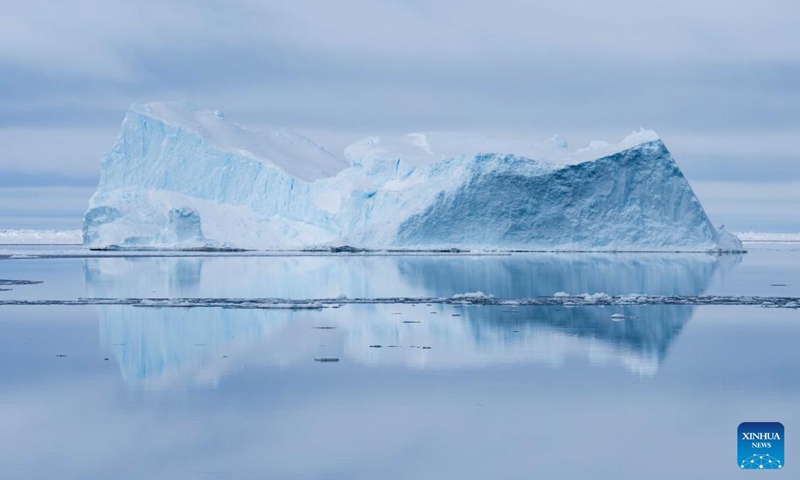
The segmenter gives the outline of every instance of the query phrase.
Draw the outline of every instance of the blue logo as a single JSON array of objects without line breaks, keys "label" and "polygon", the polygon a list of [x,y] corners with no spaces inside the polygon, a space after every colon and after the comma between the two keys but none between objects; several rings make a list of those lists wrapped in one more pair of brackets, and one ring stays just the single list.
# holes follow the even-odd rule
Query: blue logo
[{"label": "blue logo", "polygon": [[784,427],[781,423],[773,422],[746,422],[740,424],[738,428],[738,461],[740,469],[754,469],[758,470],[771,469],[784,469]]}]

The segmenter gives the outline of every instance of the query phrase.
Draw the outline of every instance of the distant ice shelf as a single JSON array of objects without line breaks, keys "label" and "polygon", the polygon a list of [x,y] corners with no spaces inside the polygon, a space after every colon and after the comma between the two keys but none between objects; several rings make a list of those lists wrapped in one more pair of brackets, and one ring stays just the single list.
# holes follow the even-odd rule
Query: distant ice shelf
[{"label": "distant ice shelf", "polygon": [[733,235],[715,228],[663,142],[653,131],[636,131],[617,145],[594,141],[588,148],[569,150],[563,137],[546,142],[501,142],[477,135],[417,132],[403,137],[369,137],[348,147],[342,155],[334,155],[301,135],[284,130],[273,133],[256,132],[229,121],[219,111],[207,111],[186,103],[152,103],[132,106],[124,118],[119,139],[102,160],[101,179],[84,218],[83,239],[88,248],[224,249],[297,250],[347,246],[370,249],[426,249],[620,251],[741,251],[741,242]]},{"label": "distant ice shelf", "polygon": [[772,233],[747,231],[748,232],[738,232],[734,234],[744,242],[784,243],[800,243],[800,233]]},{"label": "distant ice shelf", "polygon": [[46,230],[24,229],[4,229],[0,231],[0,244],[25,245],[79,245],[83,243],[82,230]]}]

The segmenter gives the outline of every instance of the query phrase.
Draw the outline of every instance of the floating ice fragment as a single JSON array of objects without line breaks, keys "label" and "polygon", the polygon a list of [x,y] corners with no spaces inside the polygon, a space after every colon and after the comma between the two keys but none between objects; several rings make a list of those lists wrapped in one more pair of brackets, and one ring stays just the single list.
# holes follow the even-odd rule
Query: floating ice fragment
[{"label": "floating ice fragment", "polygon": [[494,295],[486,294],[481,291],[476,291],[478,292],[473,292],[453,295],[451,298],[455,300],[471,300],[490,299],[494,298]]},{"label": "floating ice fragment", "polygon": [[586,303],[596,303],[600,301],[608,301],[612,298],[606,293],[599,292],[592,294],[585,293],[582,297]]}]

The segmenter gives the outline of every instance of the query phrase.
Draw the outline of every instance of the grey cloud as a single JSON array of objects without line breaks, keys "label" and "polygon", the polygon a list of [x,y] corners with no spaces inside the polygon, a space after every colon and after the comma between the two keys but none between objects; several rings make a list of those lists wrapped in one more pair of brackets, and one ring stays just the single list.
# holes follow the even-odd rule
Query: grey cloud
[{"label": "grey cloud", "polygon": [[[411,126],[508,128],[513,126],[562,129],[599,125],[629,128],[640,125],[723,130],[772,127],[783,122],[797,122],[800,51],[790,18],[797,8],[792,2],[774,2],[769,9],[747,3],[735,8],[709,8],[681,2],[618,2],[613,6],[588,2],[537,3],[507,0],[488,6],[483,2],[380,2],[353,0],[337,3],[314,1],[282,2],[106,2],[98,8],[79,8],[70,2],[46,2],[48,9],[26,4],[16,6],[18,26],[0,34],[0,63],[6,73],[0,80],[0,123],[104,122],[131,102],[160,98],[192,99],[263,121],[318,127]],[[769,22],[755,20],[762,14]]]},{"label": "grey cloud", "polygon": [[0,217],[0,229],[45,228],[78,229],[81,225],[83,214],[86,210],[88,200],[95,188],[85,187],[47,186],[49,187],[0,187],[0,203],[3,207]]},{"label": "grey cloud", "polygon": [[[24,171],[49,170],[80,176],[96,174],[98,156],[112,145],[114,134],[95,135],[97,129],[116,130],[129,103],[156,100],[189,100],[228,112],[229,116],[249,125],[285,126],[303,131],[334,132],[337,138],[355,139],[369,134],[429,130],[461,130],[514,133],[540,139],[561,132],[575,145],[592,138],[614,140],[643,125],[659,132],[690,175],[712,180],[717,169],[723,179],[758,178],[771,183],[783,174],[794,175],[792,150],[778,150],[764,156],[753,150],[737,155],[721,139],[742,135],[778,133],[797,136],[800,119],[800,43],[794,22],[800,15],[800,3],[786,0],[760,4],[749,2],[632,1],[606,2],[452,1],[424,2],[418,0],[268,1],[111,0],[107,2],[34,1],[10,5],[0,21],[0,130],[6,152],[0,156],[0,169],[20,170],[20,152],[31,152],[24,160]],[[40,147],[41,139],[61,128],[70,131],[57,145],[80,153],[57,155]],[[20,127],[41,130],[39,137],[14,135]],[[705,138],[700,149],[689,136]]]}]

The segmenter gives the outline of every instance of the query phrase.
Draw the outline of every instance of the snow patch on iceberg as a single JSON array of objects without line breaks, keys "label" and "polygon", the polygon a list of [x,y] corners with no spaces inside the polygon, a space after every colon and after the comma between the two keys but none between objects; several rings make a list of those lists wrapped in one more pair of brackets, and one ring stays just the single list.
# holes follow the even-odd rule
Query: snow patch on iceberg
[{"label": "snow patch on iceberg", "polygon": [[[649,251],[678,250],[741,250],[737,238],[716,231],[664,144],[653,131],[640,130],[616,145],[594,142],[589,148],[570,151],[561,137],[539,144],[528,142],[501,145],[490,138],[472,134],[416,133],[403,137],[369,137],[348,147],[341,159],[299,135],[283,130],[275,134],[254,133],[213,111],[204,111],[186,103],[157,103],[132,106],[123,122],[120,138],[102,161],[101,181],[84,219],[84,244],[95,248],[144,246],[162,248],[230,247],[258,249],[302,249],[348,245],[376,249],[432,249],[456,247],[478,249]],[[528,158],[553,158],[555,164]]]},{"label": "snow patch on iceberg", "polygon": [[[141,133],[147,135],[149,139],[159,139],[164,143],[160,147],[166,149],[180,147],[179,141],[183,141],[188,137],[199,137],[202,142],[240,157],[248,157],[283,171],[292,176],[307,181],[311,181],[333,175],[347,167],[347,163],[300,134],[283,129],[274,132],[254,131],[234,122],[228,121],[222,112],[205,110],[189,102],[153,102],[141,105],[132,105],[123,123],[122,134],[130,133],[134,135]],[[167,151],[174,154],[181,154],[180,149]],[[152,147],[154,142],[148,142]]]}]

